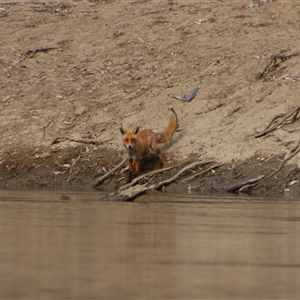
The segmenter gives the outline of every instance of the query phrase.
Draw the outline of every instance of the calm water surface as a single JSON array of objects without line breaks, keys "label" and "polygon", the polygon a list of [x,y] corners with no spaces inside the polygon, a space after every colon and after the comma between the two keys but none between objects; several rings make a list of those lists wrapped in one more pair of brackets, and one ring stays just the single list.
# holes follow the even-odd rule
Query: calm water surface
[{"label": "calm water surface", "polygon": [[222,198],[190,197],[159,194],[144,196],[131,203],[99,202],[101,195],[95,192],[66,192],[73,199],[66,201],[60,199],[62,192],[54,191],[6,191],[0,191],[0,299],[204,299],[300,299],[300,200],[277,199],[237,198],[227,196]]}]

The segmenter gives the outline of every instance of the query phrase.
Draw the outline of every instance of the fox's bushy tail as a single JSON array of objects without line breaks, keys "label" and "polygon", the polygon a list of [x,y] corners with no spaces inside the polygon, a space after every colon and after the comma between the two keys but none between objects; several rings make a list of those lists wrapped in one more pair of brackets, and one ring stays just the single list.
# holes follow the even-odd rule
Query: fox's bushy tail
[{"label": "fox's bushy tail", "polygon": [[161,132],[157,133],[158,141],[158,143],[165,143],[169,140],[171,139],[179,125],[178,124],[178,119],[177,115],[175,111],[172,107],[169,108],[170,114],[169,119],[169,123],[165,130]]}]

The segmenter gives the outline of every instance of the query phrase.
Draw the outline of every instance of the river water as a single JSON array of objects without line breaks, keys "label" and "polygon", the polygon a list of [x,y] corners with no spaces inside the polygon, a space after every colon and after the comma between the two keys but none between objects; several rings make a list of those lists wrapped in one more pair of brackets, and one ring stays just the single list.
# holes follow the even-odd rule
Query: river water
[{"label": "river water", "polygon": [[232,197],[228,195],[221,197],[204,197],[169,195],[157,193],[140,197],[134,203],[98,201],[102,195],[94,191],[66,191],[71,200],[61,200],[62,191],[13,191],[5,190],[0,192],[0,299],[283,299],[300,298],[300,201],[293,199],[268,199]]}]

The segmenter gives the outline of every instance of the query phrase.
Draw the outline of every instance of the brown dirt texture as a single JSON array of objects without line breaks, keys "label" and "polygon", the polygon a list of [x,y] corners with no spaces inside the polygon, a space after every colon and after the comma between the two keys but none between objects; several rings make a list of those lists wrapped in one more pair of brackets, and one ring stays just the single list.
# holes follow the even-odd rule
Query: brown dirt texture
[{"label": "brown dirt texture", "polygon": [[[0,166],[0,184],[2,188],[46,187],[67,188],[81,188],[91,186],[95,180],[120,162],[124,156],[119,127],[134,128],[138,126],[159,131],[167,125],[168,109],[171,105],[177,113],[180,127],[170,142],[162,147],[167,166],[174,166],[173,172],[194,161],[213,160],[221,166],[187,183],[178,180],[166,188],[167,192],[194,193],[223,192],[227,187],[261,175],[266,175],[278,168],[285,154],[295,145],[299,138],[300,122],[297,113],[282,123],[278,122],[299,107],[300,77],[299,35],[300,13],[300,2],[283,0],[195,1],[138,1],[83,1],[1,1],[0,6],[1,40],[0,49],[0,101],[1,105]],[[300,154],[293,156],[278,173],[255,188],[258,194],[283,194],[299,196],[299,175]],[[123,168],[97,188],[104,191],[113,191],[125,183],[127,170]],[[196,87],[200,88],[196,96],[191,102],[179,100]],[[273,119],[275,128],[259,138],[254,136],[265,129]],[[185,176],[190,176],[200,169],[188,170]]]}]

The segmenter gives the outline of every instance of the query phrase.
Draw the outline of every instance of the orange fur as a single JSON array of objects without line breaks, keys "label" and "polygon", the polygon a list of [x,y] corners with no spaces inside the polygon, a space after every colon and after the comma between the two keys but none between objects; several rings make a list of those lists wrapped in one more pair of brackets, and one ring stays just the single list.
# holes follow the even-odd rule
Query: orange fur
[{"label": "orange fur", "polygon": [[178,119],[176,114],[173,108],[169,108],[170,112],[169,123],[165,130],[161,131],[163,132],[156,133],[150,129],[139,130],[139,126],[134,130],[125,130],[124,128],[120,128],[122,135],[122,141],[128,157],[129,177],[129,181],[131,181],[134,170],[137,175],[140,173],[140,162],[142,157],[151,149],[156,152],[160,159],[162,164],[164,164],[164,159],[158,144],[167,142],[173,136],[175,132],[178,127]]}]

